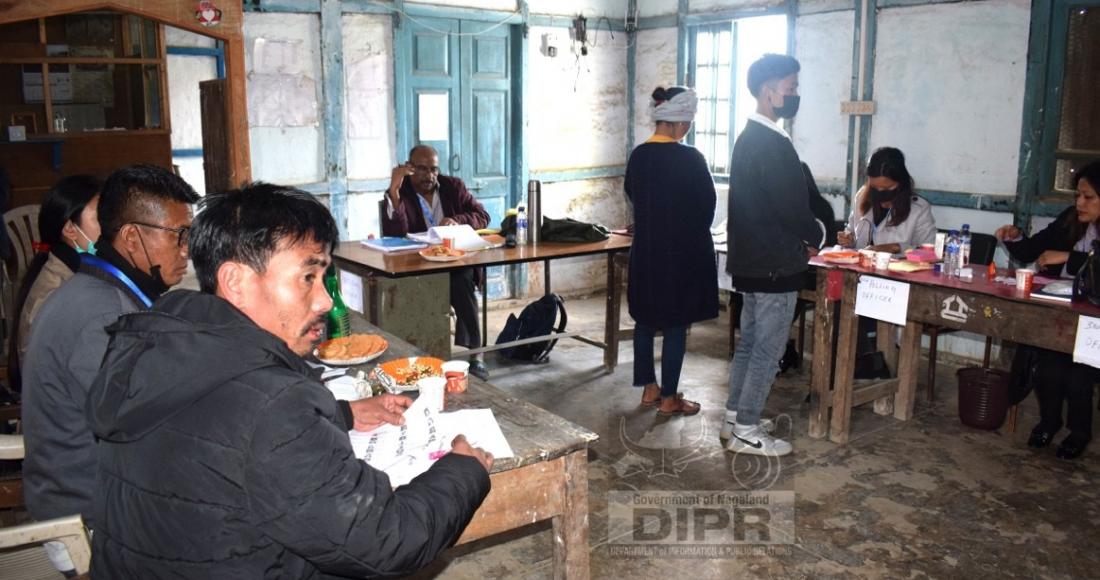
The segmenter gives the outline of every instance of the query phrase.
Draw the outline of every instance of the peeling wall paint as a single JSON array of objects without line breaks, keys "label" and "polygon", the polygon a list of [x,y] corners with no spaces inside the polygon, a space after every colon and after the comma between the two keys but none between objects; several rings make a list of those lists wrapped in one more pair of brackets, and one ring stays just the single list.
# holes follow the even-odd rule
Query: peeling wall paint
[{"label": "peeling wall paint", "polygon": [[[530,166],[532,170],[553,170],[596,167],[625,164],[626,123],[626,34],[616,34],[613,40],[606,30],[600,32],[597,43],[589,46],[588,55],[579,57],[570,53],[570,44],[563,28],[533,27],[528,36],[529,55],[528,80],[528,134]],[[543,34],[551,34],[563,40],[556,57],[544,56],[540,51]]]},{"label": "peeling wall paint", "polygon": [[650,113],[651,93],[658,86],[673,86],[676,82],[677,29],[673,28],[656,29],[639,31],[636,35],[636,59],[637,63],[634,88],[634,147],[643,142],[654,133],[654,123]]}]

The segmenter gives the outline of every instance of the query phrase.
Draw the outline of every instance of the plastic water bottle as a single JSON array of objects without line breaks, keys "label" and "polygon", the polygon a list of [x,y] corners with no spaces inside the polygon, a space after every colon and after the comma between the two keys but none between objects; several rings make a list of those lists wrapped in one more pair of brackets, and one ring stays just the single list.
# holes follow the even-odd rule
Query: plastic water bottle
[{"label": "plastic water bottle", "polygon": [[517,207],[516,228],[516,241],[517,245],[524,245],[527,243],[528,231],[528,220],[525,205],[521,204]]},{"label": "plastic water bottle", "polygon": [[958,230],[950,230],[945,247],[942,270],[944,277],[957,277],[960,265],[961,253]]},{"label": "plastic water bottle", "polygon": [[971,241],[970,224],[963,224],[960,236],[960,267],[966,267],[970,265]]}]

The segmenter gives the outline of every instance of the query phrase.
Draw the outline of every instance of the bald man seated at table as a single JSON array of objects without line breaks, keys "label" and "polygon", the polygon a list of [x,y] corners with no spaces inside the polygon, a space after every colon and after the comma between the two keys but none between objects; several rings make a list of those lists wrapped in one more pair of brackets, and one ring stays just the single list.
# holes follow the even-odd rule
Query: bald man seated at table
[{"label": "bald man seated at table", "polygon": [[[410,233],[426,232],[430,227],[466,224],[477,230],[488,226],[490,217],[485,209],[468,190],[460,178],[440,175],[438,152],[433,147],[426,145],[418,145],[410,151],[408,161],[394,168],[386,197],[386,209],[381,216],[383,236],[403,237]],[[478,308],[476,292],[478,282],[474,268],[467,268],[450,273],[450,302],[456,313],[455,345],[476,348],[481,347],[481,335],[478,319]],[[470,372],[484,380],[489,376],[480,355],[471,358]]]}]

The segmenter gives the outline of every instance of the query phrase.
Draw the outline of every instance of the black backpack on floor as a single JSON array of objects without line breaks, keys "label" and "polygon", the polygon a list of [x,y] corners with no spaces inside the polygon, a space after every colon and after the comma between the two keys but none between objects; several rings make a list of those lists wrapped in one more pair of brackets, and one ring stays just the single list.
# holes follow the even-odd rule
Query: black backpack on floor
[{"label": "black backpack on floor", "polygon": [[[563,300],[559,295],[551,293],[528,305],[523,309],[518,317],[511,313],[504,327],[496,340],[496,345],[508,342],[563,332],[567,323],[567,316]],[[505,348],[499,351],[502,356],[523,362],[544,363],[549,361],[549,354],[556,344],[556,339]],[[555,322],[560,312],[560,320],[555,328]]]}]

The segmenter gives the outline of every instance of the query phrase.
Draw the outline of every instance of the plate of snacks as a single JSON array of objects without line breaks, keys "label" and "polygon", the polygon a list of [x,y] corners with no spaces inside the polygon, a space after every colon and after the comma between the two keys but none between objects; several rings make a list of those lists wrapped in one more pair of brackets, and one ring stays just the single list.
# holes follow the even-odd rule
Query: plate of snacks
[{"label": "plate of snacks", "polygon": [[[377,366],[385,377],[381,377],[387,389],[394,392],[417,390],[417,381],[426,377],[443,377],[442,365],[444,361],[433,357],[408,357],[387,361]],[[391,385],[385,379],[392,381]]]},{"label": "plate of snacks", "polygon": [[381,336],[373,334],[353,334],[348,336],[331,339],[318,345],[314,352],[315,356],[322,362],[329,365],[338,365],[342,366],[362,364],[375,359],[382,355],[388,347],[388,342]]},{"label": "plate of snacks", "polygon": [[828,263],[841,264],[858,264],[860,260],[860,256],[859,252],[851,250],[839,250],[835,251],[830,251],[822,252],[819,254],[824,261]]},{"label": "plate of snacks", "polygon": [[430,247],[419,251],[420,256],[429,261],[442,262],[449,262],[458,260],[462,258],[466,255],[465,251],[440,245]]}]

